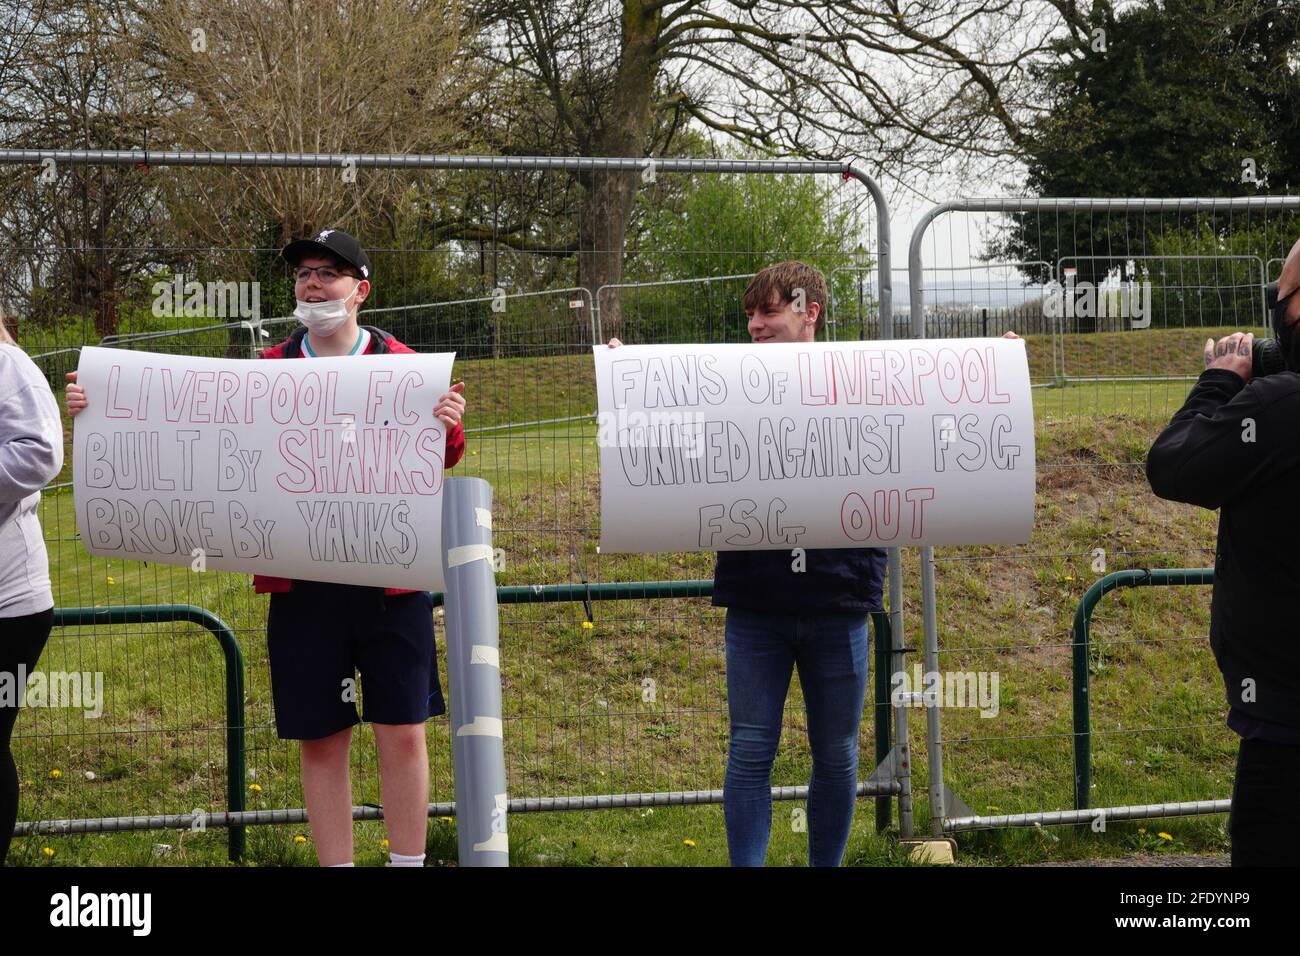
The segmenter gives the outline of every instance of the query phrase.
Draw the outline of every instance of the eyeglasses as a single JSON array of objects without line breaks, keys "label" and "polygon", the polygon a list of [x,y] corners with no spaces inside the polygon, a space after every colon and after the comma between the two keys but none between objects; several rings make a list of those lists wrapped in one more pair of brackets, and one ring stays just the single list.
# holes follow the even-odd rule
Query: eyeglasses
[{"label": "eyeglasses", "polygon": [[342,276],[346,276],[354,278],[360,278],[351,273],[342,272],[332,267],[298,267],[293,272],[296,282],[302,283],[308,281],[314,272],[321,283],[326,284],[331,283]]}]

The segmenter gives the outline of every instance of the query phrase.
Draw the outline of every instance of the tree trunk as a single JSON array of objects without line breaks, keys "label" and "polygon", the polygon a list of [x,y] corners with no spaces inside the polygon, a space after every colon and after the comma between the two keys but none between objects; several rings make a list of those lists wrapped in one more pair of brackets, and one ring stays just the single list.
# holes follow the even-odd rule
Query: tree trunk
[{"label": "tree trunk", "polygon": [[118,329],[118,298],[115,275],[109,263],[101,261],[94,266],[94,282],[93,297],[95,329],[101,340],[107,336],[116,334]]},{"label": "tree trunk", "polygon": [[[635,194],[644,171],[598,171],[580,178],[587,195],[579,231],[578,284],[589,291],[600,317],[601,333],[605,340],[620,333],[624,319],[617,290],[608,290],[602,298],[597,298],[600,287],[620,282],[622,277],[624,245]],[[600,136],[593,144],[597,155],[612,157],[637,157],[642,156],[651,126],[651,101],[657,68],[654,58],[662,26],[661,9],[643,0],[627,0],[623,5],[621,54],[608,116]]]},{"label": "tree trunk", "polygon": [[[588,187],[580,238],[580,248],[578,256],[579,284],[590,292],[592,302],[599,311],[602,338],[607,339],[621,334],[623,323],[619,289],[608,289],[602,294],[601,287],[621,282],[623,266],[623,249],[638,177],[636,172],[611,171],[594,173]],[[584,330],[590,317],[583,316],[579,326],[579,341],[585,340]]]}]

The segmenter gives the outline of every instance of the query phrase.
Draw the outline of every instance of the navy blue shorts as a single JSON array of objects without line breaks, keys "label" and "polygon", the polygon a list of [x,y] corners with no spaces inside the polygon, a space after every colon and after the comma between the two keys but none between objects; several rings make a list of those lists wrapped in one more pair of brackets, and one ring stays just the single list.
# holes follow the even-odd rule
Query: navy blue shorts
[{"label": "navy blue shorts", "polygon": [[[299,581],[294,581],[291,591],[272,594],[267,624],[267,641],[277,733],[281,739],[314,739],[330,736],[363,720],[383,724],[415,724],[446,712],[436,664],[432,596],[426,592],[384,596],[382,588]],[[359,718],[355,702],[359,697],[364,709]],[[359,695],[355,678],[359,670],[361,678]]]}]

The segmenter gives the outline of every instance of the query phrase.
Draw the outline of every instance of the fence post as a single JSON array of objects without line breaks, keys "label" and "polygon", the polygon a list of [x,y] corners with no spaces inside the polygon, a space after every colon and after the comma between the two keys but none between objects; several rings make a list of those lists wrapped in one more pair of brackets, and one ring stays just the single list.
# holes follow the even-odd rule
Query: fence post
[{"label": "fence post", "polygon": [[[894,338],[896,332],[892,303],[892,253],[888,206],[878,185],[866,174],[850,166],[843,175],[854,178],[867,187],[873,198],[877,214],[877,267],[879,278],[879,337],[886,340]],[[888,614],[891,674],[903,672],[905,668],[902,567],[901,548],[887,548]],[[898,758],[895,764],[895,778],[899,784],[898,794],[900,835],[909,839],[913,834],[910,749],[907,707],[903,705],[894,709],[894,723],[892,737],[898,752]],[[878,716],[877,733],[881,729]]]},{"label": "fence post", "polygon": [[[85,626],[105,626],[129,623],[133,624],[187,621],[204,627],[217,638],[223,653],[226,699],[227,810],[232,814],[245,811],[246,777],[244,679],[244,661],[238,641],[232,629],[208,609],[186,604],[162,605],[123,605],[104,607],[67,607],[54,609],[52,627]],[[231,825],[227,833],[228,859],[238,863],[247,845],[244,825]]]},{"label": "fence post", "polygon": [[[875,762],[877,766],[888,759],[892,746],[890,700],[892,639],[890,634],[889,617],[885,611],[870,614],[872,629],[875,639],[875,654],[873,664],[875,671]],[[890,796],[876,797],[876,833],[882,833],[889,827],[891,820],[891,807]]]},{"label": "fence post", "polygon": [[1072,660],[1073,682],[1074,784],[1075,810],[1083,810],[1089,807],[1091,784],[1091,747],[1089,679],[1090,628],[1092,612],[1108,591],[1123,587],[1174,585],[1213,585],[1214,568],[1200,569],[1133,569],[1113,572],[1099,579],[1087,590],[1076,609],[1073,627]]},{"label": "fence post", "polygon": [[459,858],[460,866],[508,866],[507,801],[504,753],[498,619],[491,531],[491,486],[482,478],[447,478],[444,490],[443,531],[448,667]]}]

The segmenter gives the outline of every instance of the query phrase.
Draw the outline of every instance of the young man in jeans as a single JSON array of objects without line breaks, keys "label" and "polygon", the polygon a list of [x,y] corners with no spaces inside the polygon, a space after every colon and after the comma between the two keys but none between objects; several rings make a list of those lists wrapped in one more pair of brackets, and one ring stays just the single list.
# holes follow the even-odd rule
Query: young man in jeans
[{"label": "young man in jeans", "polygon": [[[724,812],[730,861],[737,866],[763,865],[772,825],[771,771],[780,738],[784,705],[793,670],[797,667],[803,692],[813,761],[807,809],[810,865],[838,866],[844,855],[856,800],[859,728],[865,697],[869,660],[867,623],[870,612],[881,609],[886,553],[879,548],[806,549],[800,560],[789,551],[719,551],[714,576],[713,605],[727,608],[725,632],[730,741],[724,786]],[[813,342],[824,321],[828,290],[822,273],[803,263],[789,260],[764,268],[750,282],[742,298],[752,342]]]},{"label": "young man in jeans", "polygon": [[[282,739],[300,739],[304,797],[319,862],[324,866],[352,866],[353,838],[349,754],[352,727],[362,719],[372,722],[379,755],[381,788],[392,866],[423,866],[427,830],[429,773],[424,721],[445,712],[435,657],[432,601],[429,592],[300,581],[255,574],[255,591],[272,595],[266,624],[277,732]],[[264,359],[375,354],[413,354],[413,350],[382,330],[359,326],[356,313],[371,291],[371,264],[354,237],[328,228],[313,238],[292,243],[282,252],[295,274],[296,317],[303,323],[287,340],[263,352]],[[434,413],[447,428],[445,467],[450,469],[464,454],[462,382],[440,397]],[[66,398],[70,415],[87,406],[83,388],[70,384]],[[360,671],[365,712],[359,720],[351,687]]]}]

